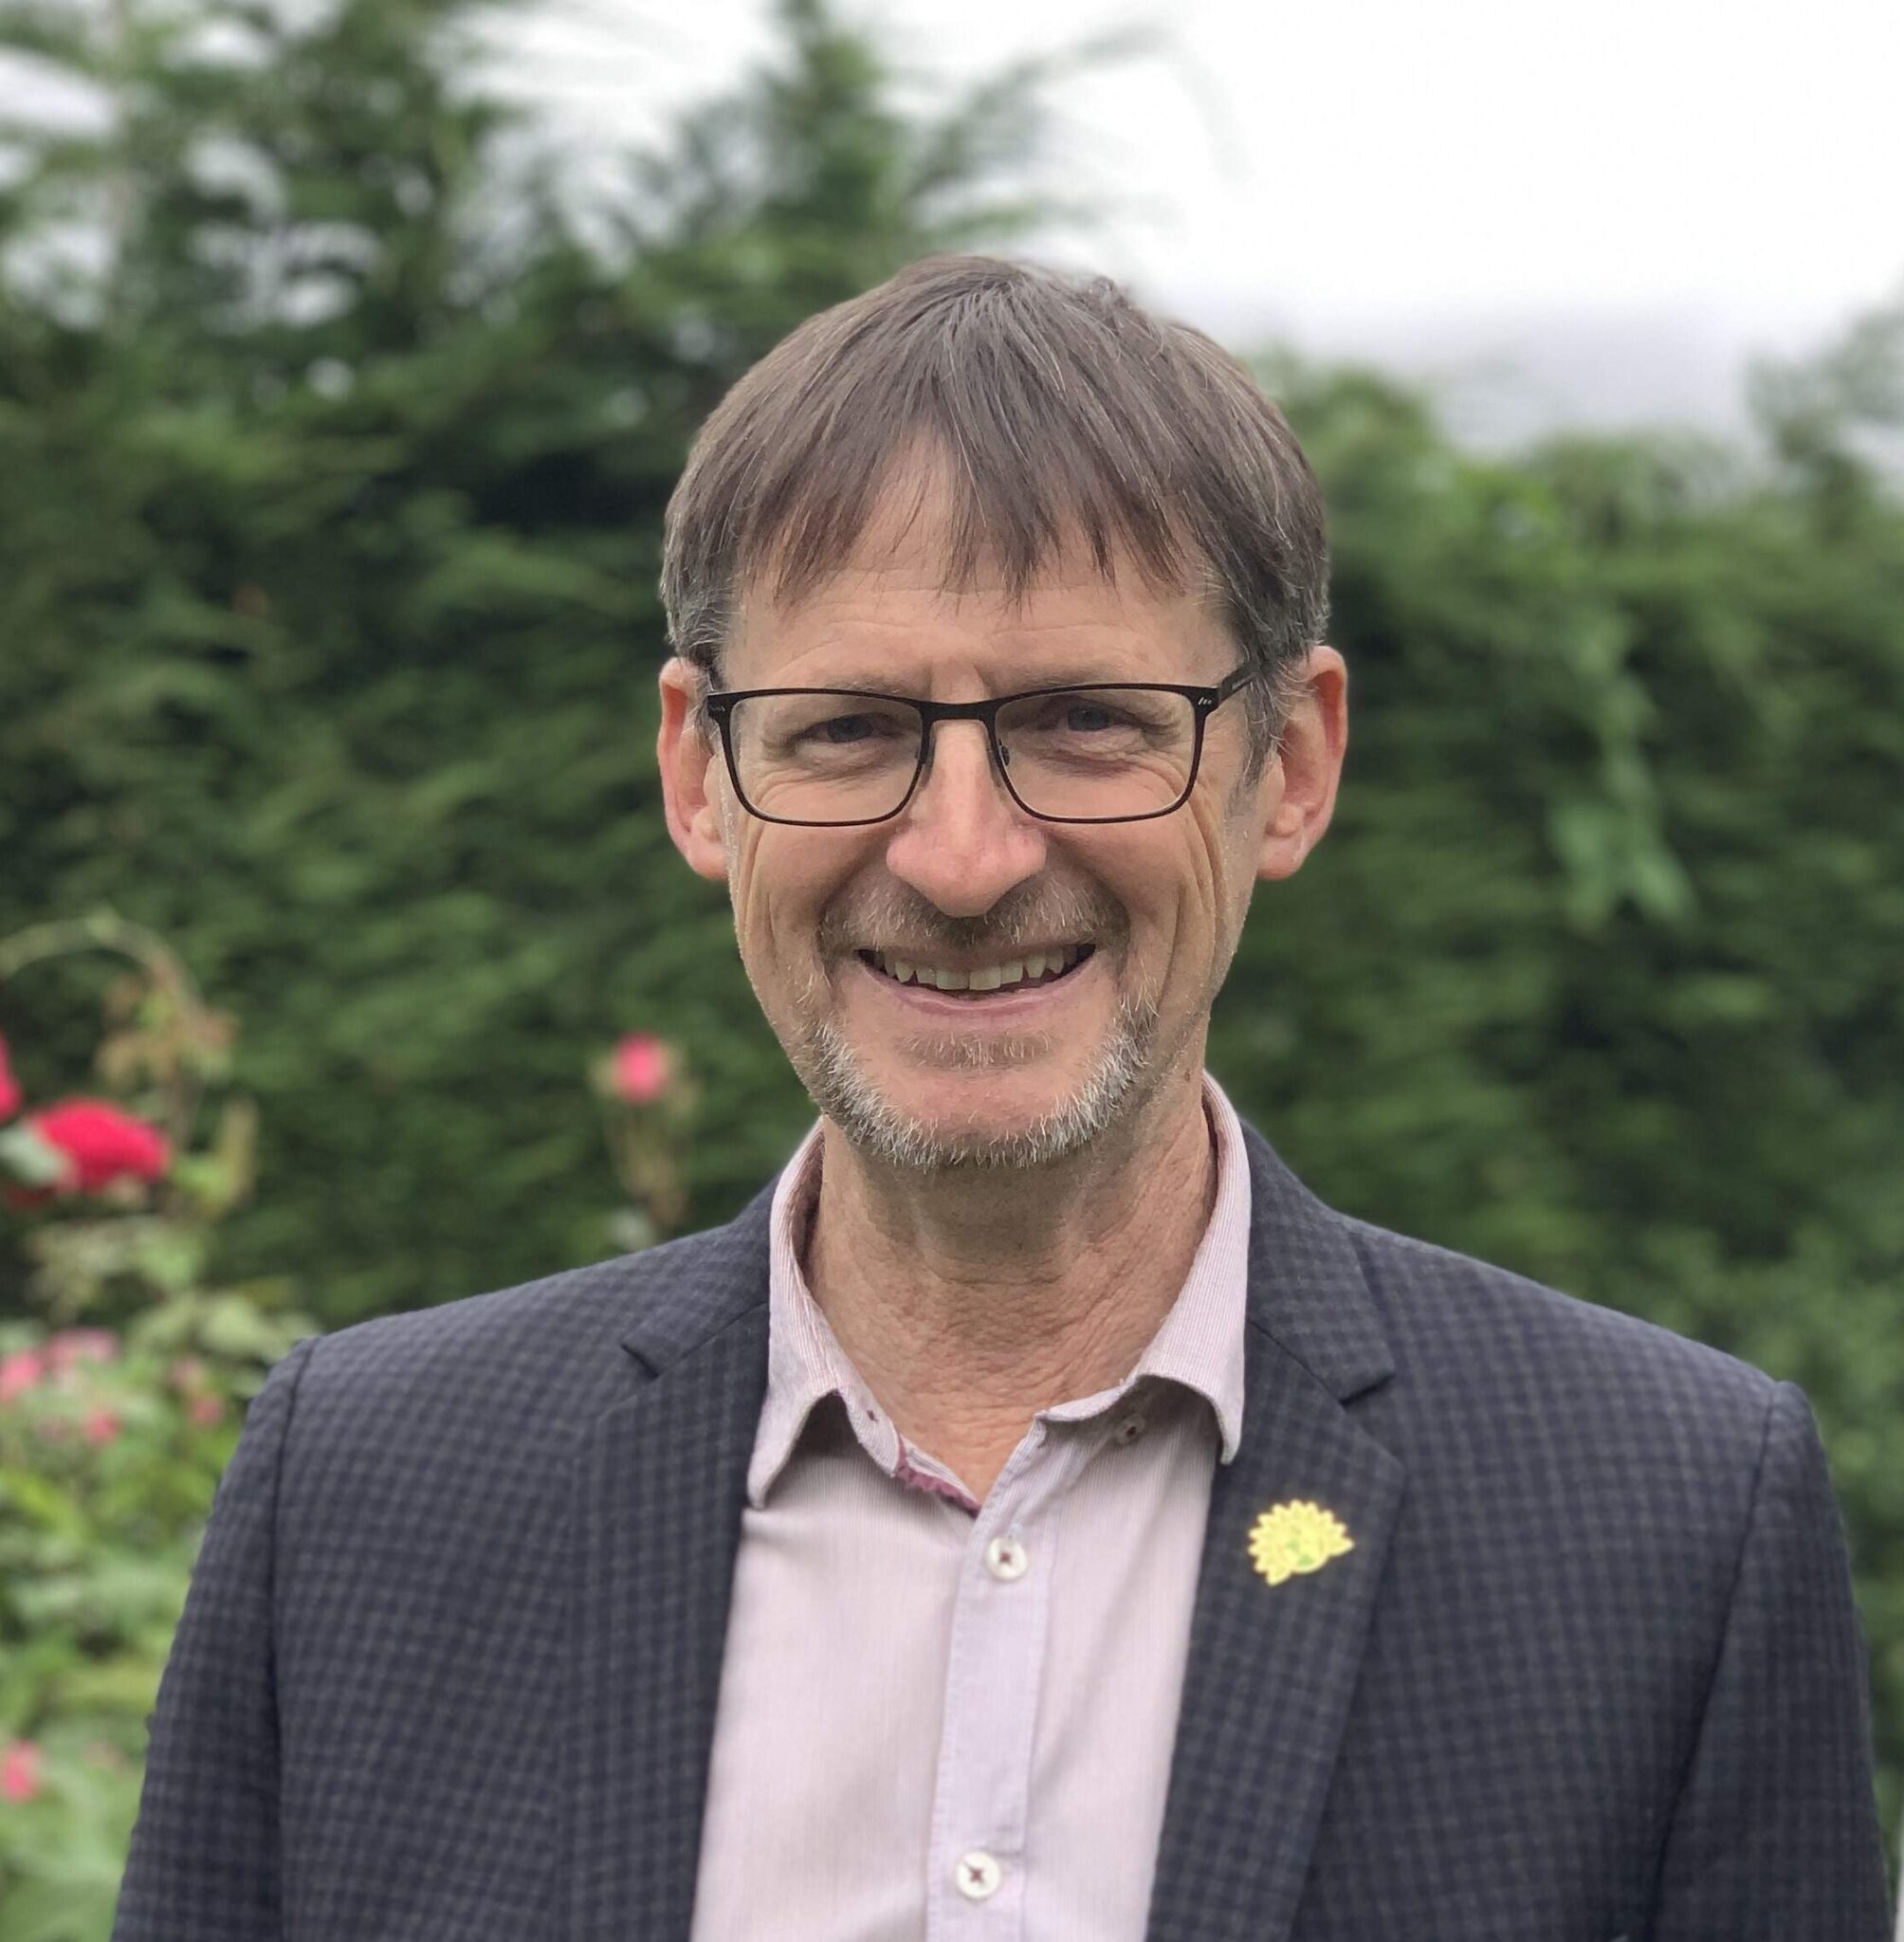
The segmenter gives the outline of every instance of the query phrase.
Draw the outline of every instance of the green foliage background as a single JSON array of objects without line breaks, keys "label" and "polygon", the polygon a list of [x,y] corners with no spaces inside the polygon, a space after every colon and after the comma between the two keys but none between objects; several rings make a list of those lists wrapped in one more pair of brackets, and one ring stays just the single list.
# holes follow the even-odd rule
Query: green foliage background
[{"label": "green foliage background", "polygon": [[[485,10],[449,0],[347,0],[295,28],[265,5],[127,4],[112,35],[76,9],[0,0],[0,42],[96,78],[119,109],[104,135],[15,132],[0,222],[0,928],[105,905],[165,934],[244,1028],[236,1078],[263,1108],[260,1193],[223,1231],[227,1275],[290,1273],[325,1327],[501,1287],[599,1255],[609,1180],[583,1064],[620,1030],[660,1029],[684,1046],[706,1089],[690,1170],[696,1226],[723,1219],[780,1163],[811,1115],[744,983],[722,895],[686,871],[665,837],[653,777],[659,518],[695,427],[730,381],[798,320],[936,247],[1011,247],[1055,208],[1037,187],[1053,68],[1029,65],[923,106],[880,52],[814,0],[787,0],[776,58],[584,209],[551,165],[502,166],[509,118],[476,83],[469,30]],[[1374,372],[1262,357],[1330,504],[1338,641],[1352,667],[1352,749],[1335,829],[1297,880],[1261,890],[1213,1032],[1212,1069],[1309,1182],[1338,1206],[1693,1333],[1803,1385],[1821,1420],[1846,1514],[1873,1667],[1887,1824],[1904,1808],[1904,1357],[1898,1343],[1904,1117],[1904,507],[1868,454],[1871,427],[1904,417],[1904,307],[1860,321],[1830,357],[1761,376],[1754,396],[1770,460],[1681,434],[1556,438],[1503,458],[1463,452],[1419,396]],[[19,986],[0,1015],[29,1093],[75,1090],[97,1011],[93,993]],[[106,236],[103,268],[60,253],[74,225]],[[18,1310],[19,1268],[0,1242],[0,1319]]]}]

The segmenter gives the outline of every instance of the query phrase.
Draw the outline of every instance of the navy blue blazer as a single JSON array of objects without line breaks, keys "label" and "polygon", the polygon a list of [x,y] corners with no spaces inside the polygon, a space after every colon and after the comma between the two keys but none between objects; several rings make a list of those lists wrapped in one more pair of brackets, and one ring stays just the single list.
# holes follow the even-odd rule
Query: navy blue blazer
[{"label": "navy blue blazer", "polygon": [[[1888,1890],[1873,1786],[1866,1654],[1823,1451],[1802,1390],[1665,1330],[1327,1209],[1246,1127],[1254,1196],[1242,1445],[1215,1476],[1146,1937],[1170,1942],[1884,1942]],[[766,1365],[769,1186],[726,1226],[544,1280],[304,1340],[270,1373],[223,1479],[153,1715],[148,1770],[113,1933],[118,1942],[670,1942],[687,1937],[733,1563]],[[1346,1522],[1354,1549],[1272,1588],[1252,1566],[1247,1535],[1259,1511],[1287,1498],[1316,1499]]]}]

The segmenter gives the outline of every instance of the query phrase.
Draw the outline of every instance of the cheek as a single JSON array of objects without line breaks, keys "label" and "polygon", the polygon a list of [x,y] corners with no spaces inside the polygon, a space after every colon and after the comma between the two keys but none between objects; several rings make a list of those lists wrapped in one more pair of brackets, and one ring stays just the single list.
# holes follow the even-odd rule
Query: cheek
[{"label": "cheek", "polygon": [[1200,822],[1206,891],[1214,926],[1227,937],[1248,909],[1255,876],[1261,835],[1254,797],[1239,801],[1228,800],[1217,806]]},{"label": "cheek", "polygon": [[770,830],[757,824],[742,835],[729,878],[738,942],[751,968],[758,970],[776,955],[776,932],[782,921],[780,913],[785,895],[784,871],[777,869]]},{"label": "cheek", "polygon": [[776,840],[801,834],[754,821],[741,842],[730,880],[737,934],[743,957],[753,972],[782,976],[792,970],[803,979],[816,974],[816,935],[822,911],[849,872],[843,861],[830,857],[823,845]]},{"label": "cheek", "polygon": [[1177,815],[1181,820],[1165,841],[1159,832],[1140,840],[1137,832],[1116,850],[1099,852],[1100,879],[1124,907],[1130,927],[1130,952],[1134,967],[1154,986],[1186,976],[1202,977],[1200,965],[1219,944],[1226,928],[1231,861],[1223,845],[1231,838],[1223,819],[1194,800]]},{"label": "cheek", "polygon": [[1208,983],[1215,964],[1228,960],[1236,925],[1237,852],[1236,835],[1222,815],[1199,812],[1184,834],[1187,840],[1176,853],[1173,893],[1165,921],[1171,926],[1167,942],[1168,968],[1165,975],[1171,982],[1186,981],[1201,991]]}]

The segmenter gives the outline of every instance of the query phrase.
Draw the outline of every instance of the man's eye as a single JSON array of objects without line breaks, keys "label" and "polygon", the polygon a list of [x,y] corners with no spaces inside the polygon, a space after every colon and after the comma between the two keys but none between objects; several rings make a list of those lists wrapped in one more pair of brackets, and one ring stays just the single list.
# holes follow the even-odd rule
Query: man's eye
[{"label": "man's eye", "polygon": [[1069,734],[1088,737],[1110,731],[1134,729],[1141,725],[1126,709],[1087,696],[1054,700],[1043,710],[1034,724],[1037,732],[1048,734]]},{"label": "man's eye", "polygon": [[895,752],[916,741],[916,719],[902,717],[892,711],[876,707],[817,715],[790,723],[778,740],[784,753],[812,760],[847,752],[860,753]]},{"label": "man's eye", "polygon": [[1062,726],[1071,732],[1087,732],[1124,725],[1124,718],[1104,706],[1091,703],[1078,702],[1064,709]]},{"label": "man's eye", "polygon": [[810,726],[805,732],[806,738],[830,745],[847,745],[867,740],[890,731],[890,723],[867,714],[855,714],[831,717]]}]

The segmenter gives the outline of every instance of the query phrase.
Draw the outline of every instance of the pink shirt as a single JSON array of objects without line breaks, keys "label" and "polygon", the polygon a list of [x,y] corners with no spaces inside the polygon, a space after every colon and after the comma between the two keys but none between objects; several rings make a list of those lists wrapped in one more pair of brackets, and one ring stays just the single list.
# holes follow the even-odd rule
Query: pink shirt
[{"label": "pink shirt", "polygon": [[820,1128],[816,1124],[783,1174],[772,1205],[769,1381],[748,1475],[718,1704],[691,1934],[704,1942],[1141,1942],[1147,1919],[1214,1465],[1235,1456],[1242,1414],[1250,1181],[1235,1109],[1206,1072],[1203,1092],[1218,1166],[1216,1204],[1181,1294],[1129,1375],[1112,1388],[1040,1411],[980,1506],[935,1457],[903,1439],[843,1352],[803,1281],[797,1255],[819,1180]]}]

